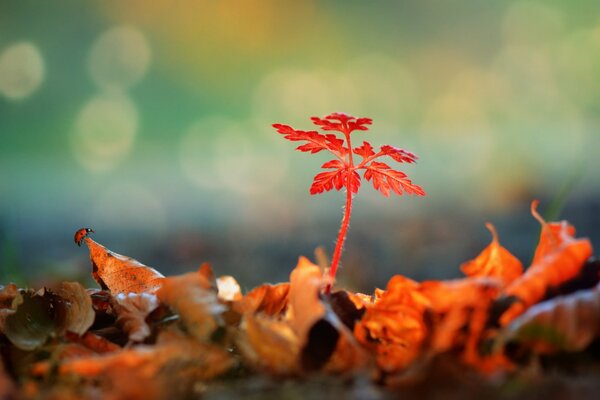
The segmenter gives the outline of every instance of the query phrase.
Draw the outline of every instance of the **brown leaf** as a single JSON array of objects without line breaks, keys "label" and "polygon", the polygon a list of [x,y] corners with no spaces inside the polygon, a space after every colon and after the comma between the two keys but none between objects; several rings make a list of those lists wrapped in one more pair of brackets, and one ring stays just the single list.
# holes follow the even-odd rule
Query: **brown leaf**
[{"label": "brown leaf", "polygon": [[4,332],[11,342],[20,349],[27,350],[32,350],[45,343],[48,338],[63,335],[67,332],[72,332],[78,335],[84,334],[94,322],[95,314],[92,305],[92,301],[89,295],[82,285],[76,282],[62,282],[55,292],[49,289],[42,289],[36,292],[29,290],[17,295],[13,300],[17,310],[9,312],[6,318]]},{"label": "brown leaf", "polygon": [[496,277],[502,280],[503,286],[505,286],[513,281],[521,275],[523,270],[521,262],[507,250],[500,245],[496,231],[493,225],[489,223],[485,225],[492,234],[492,243],[481,252],[476,258],[461,265],[461,269],[468,277]]},{"label": "brown leaf", "polygon": [[158,299],[172,308],[179,315],[180,320],[191,335],[201,342],[209,342],[212,334],[221,324],[220,315],[227,309],[218,300],[212,277],[212,270],[209,264],[204,264],[198,271],[163,279],[162,287],[157,292]]},{"label": "brown leaf", "polygon": [[[71,379],[75,377],[80,381],[92,383],[97,389],[95,397],[120,399],[127,398],[161,399],[173,395],[178,398],[183,387],[190,387],[194,382],[211,379],[224,373],[233,366],[233,360],[227,351],[215,346],[203,344],[184,336],[166,334],[159,337],[158,343],[153,346],[142,345],[117,352],[98,355],[92,355],[62,360],[57,367],[59,378]],[[49,371],[47,362],[36,365],[34,369],[37,373]]]},{"label": "brown leaf", "polygon": [[430,281],[421,283],[420,292],[430,301],[432,313],[432,331],[429,340],[429,351],[434,354],[448,351],[452,349],[460,351],[464,362],[474,366],[481,366],[484,362],[479,353],[479,345],[482,340],[487,320],[492,303],[500,291],[500,282],[493,278],[467,278],[448,281]]},{"label": "brown leaf", "polygon": [[240,327],[241,333],[237,338],[236,342],[246,362],[258,369],[277,375],[292,375],[299,371],[298,361],[300,349],[300,344],[297,336],[291,327],[287,322],[275,319],[263,314],[246,314]]},{"label": "brown leaf", "polygon": [[140,293],[145,292],[152,293],[159,289],[164,276],[154,269],[143,264],[132,258],[115,253],[107,249],[93,240],[87,235],[84,240],[89,249],[93,269],[92,274],[102,289],[111,291],[113,293]]},{"label": "brown leaf", "polygon": [[120,293],[113,297],[112,305],[117,315],[116,323],[127,334],[130,341],[137,342],[141,342],[151,334],[151,330],[146,321],[147,316],[159,306],[157,295],[149,293]]},{"label": "brown leaf", "polygon": [[82,336],[67,333],[66,338],[72,342],[76,343],[98,354],[114,352],[122,349],[121,347],[105,338],[88,331]]},{"label": "brown leaf", "polygon": [[380,369],[387,372],[397,371],[405,367],[417,357],[422,342],[427,332],[423,317],[423,313],[429,305],[429,300],[420,293],[418,283],[402,276],[397,275],[390,280],[385,291],[378,292],[378,300],[373,304],[366,303],[366,311],[361,321],[356,324],[354,331],[358,341],[375,353],[377,363]]},{"label": "brown leaf", "polygon": [[92,299],[84,287],[79,282],[62,282],[59,287],[57,293],[64,301],[64,305],[66,312],[64,326],[64,330],[72,332],[82,336],[94,323],[95,313],[92,304]]},{"label": "brown leaf", "polygon": [[512,341],[527,345],[537,353],[555,353],[559,351],[580,351],[584,349],[594,340],[600,337],[600,283],[595,288],[576,292],[570,295],[560,297],[539,303],[533,306],[507,326],[504,340],[508,342]]},{"label": "brown leaf", "polygon": [[511,283],[504,291],[505,297],[514,296],[518,301],[511,305],[500,318],[500,325],[506,326],[529,307],[542,299],[547,290],[571,279],[577,275],[587,259],[591,257],[593,252],[591,244],[588,239],[574,239],[575,229],[565,221],[554,223],[548,223],[541,218],[536,210],[538,202],[534,201],[531,207],[532,215],[541,222],[542,228],[540,239],[532,264],[523,275]]},{"label": "brown leaf", "polygon": [[290,275],[289,303],[288,314],[290,325],[298,336],[301,343],[306,343],[308,332],[317,321],[325,316],[326,310],[320,299],[321,290],[324,284],[322,273],[319,267],[313,264],[305,257],[300,257],[297,265]]},{"label": "brown leaf", "polygon": [[250,291],[241,299],[233,304],[233,308],[241,314],[263,312],[272,316],[282,313],[286,309],[288,302],[288,296],[290,287],[289,283],[279,283],[281,284],[273,285],[267,284],[259,286]]}]

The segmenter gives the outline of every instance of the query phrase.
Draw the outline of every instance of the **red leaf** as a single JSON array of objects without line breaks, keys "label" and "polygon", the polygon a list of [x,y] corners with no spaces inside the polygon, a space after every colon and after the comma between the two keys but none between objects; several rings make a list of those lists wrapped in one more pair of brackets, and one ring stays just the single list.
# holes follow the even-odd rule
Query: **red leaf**
[{"label": "red leaf", "polygon": [[321,168],[326,168],[324,169],[331,168],[343,168],[344,166],[344,164],[339,160],[330,160],[322,165]]},{"label": "red leaf", "polygon": [[333,113],[322,118],[318,117],[312,117],[311,119],[315,125],[320,126],[322,130],[329,131],[334,130],[336,131],[350,133],[355,130],[359,130],[364,131],[369,129],[364,125],[370,125],[373,121],[369,118],[358,118],[342,113]]},{"label": "red leaf", "polygon": [[413,163],[417,161],[418,157],[414,154],[403,149],[394,146],[386,145],[381,146],[381,151],[382,155],[388,155],[396,161],[400,163]]},{"label": "red leaf", "polygon": [[358,155],[359,155],[365,159],[374,155],[375,155],[375,153],[371,144],[365,141],[363,141],[363,145],[354,149],[353,152]]},{"label": "red leaf", "polygon": [[325,135],[319,133],[315,131],[308,131],[296,130],[288,125],[280,124],[273,124],[274,128],[287,139],[291,141],[306,141],[307,143],[298,147],[296,149],[304,152],[317,153],[323,150],[328,150],[337,155],[343,155],[346,151],[344,147],[343,148],[344,141],[331,134]]},{"label": "red leaf", "polygon": [[352,121],[348,122],[348,126],[350,130],[350,131],[357,130],[365,131],[369,128],[363,125],[371,125],[372,123],[372,119],[368,118],[359,118],[354,121],[355,122]]},{"label": "red leaf", "polygon": [[391,167],[385,163],[373,161],[366,168],[364,175],[365,179],[372,182],[375,189],[380,191],[385,197],[389,196],[391,190],[400,195],[404,193],[408,194],[412,194],[420,196],[424,196],[425,194],[424,190],[419,186],[412,183],[405,173],[391,169]]},{"label": "red leaf", "polygon": [[[333,189],[340,190],[347,184],[347,169],[337,169],[339,170],[323,172],[316,175],[310,190],[311,195],[319,194]],[[360,177],[356,171],[352,171],[352,193],[357,193],[360,185]],[[325,167],[328,163],[324,164],[324,168],[332,168],[330,167]]]}]

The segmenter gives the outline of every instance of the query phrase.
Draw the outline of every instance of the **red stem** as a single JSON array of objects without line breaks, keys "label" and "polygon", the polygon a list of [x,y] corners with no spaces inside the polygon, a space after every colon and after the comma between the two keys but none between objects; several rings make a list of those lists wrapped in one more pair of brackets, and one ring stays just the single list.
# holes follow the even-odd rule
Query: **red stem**
[{"label": "red stem", "polygon": [[335,277],[341,256],[348,228],[351,215],[353,195],[352,180],[352,175],[354,171],[354,167],[352,155],[352,149],[350,135],[345,126],[344,133],[347,141],[349,157],[348,158],[348,162],[346,166],[347,172],[346,195],[346,201],[345,208],[340,230],[337,239],[331,265],[330,274],[331,282],[325,287],[325,293],[330,294],[332,285],[335,281]]}]

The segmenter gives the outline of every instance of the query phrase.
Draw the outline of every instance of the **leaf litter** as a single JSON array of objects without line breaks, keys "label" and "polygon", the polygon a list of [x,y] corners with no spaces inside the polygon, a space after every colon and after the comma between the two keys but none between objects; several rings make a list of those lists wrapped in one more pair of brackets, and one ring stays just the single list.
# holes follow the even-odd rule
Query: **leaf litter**
[{"label": "leaf litter", "polygon": [[0,394],[2,398],[156,398],[230,395],[227,388],[249,379],[253,382],[298,382],[310,377],[324,394],[330,392],[319,383],[324,381],[333,389],[341,382],[355,382],[343,392],[354,398],[377,398],[395,393],[426,394],[433,390],[428,382],[493,397],[531,394],[537,382],[547,382],[542,365],[568,356],[567,370],[584,363],[594,382],[598,382],[598,345],[600,337],[600,261],[593,259],[590,240],[576,237],[574,228],[566,222],[545,222],[538,216],[534,201],[531,212],[543,227],[532,264],[523,272],[522,263],[500,244],[497,232],[488,224],[493,240],[477,257],[462,264],[463,279],[418,282],[401,275],[392,276],[385,289],[375,289],[371,295],[338,289],[326,293],[331,281],[323,269],[301,256],[287,283],[261,285],[244,294],[233,276],[216,277],[210,264],[202,264],[198,270],[169,278],[133,259],[110,251],[90,238],[88,229],[79,238],[89,246],[92,274],[102,289],[85,289],[77,282],[65,282],[54,288],[20,289],[11,284],[0,287],[0,325],[1,333]]}]

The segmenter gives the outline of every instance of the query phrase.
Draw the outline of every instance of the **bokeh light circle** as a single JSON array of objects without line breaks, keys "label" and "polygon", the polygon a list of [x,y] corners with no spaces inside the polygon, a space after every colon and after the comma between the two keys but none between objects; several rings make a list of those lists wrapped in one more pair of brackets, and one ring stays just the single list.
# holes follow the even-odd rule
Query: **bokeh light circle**
[{"label": "bokeh light circle", "polygon": [[45,65],[41,54],[37,46],[29,42],[20,42],[10,46],[0,54],[0,93],[11,100],[19,100],[27,98],[38,89],[44,80],[45,72]]},{"label": "bokeh light circle", "polygon": [[89,71],[94,82],[101,87],[109,87],[128,88],[141,80],[146,73],[151,62],[151,49],[145,35],[138,29],[132,27],[124,26],[110,29],[102,34],[93,45],[89,57]]},{"label": "bokeh light circle", "polygon": [[137,109],[131,100],[120,92],[100,93],[86,103],[76,119],[75,126],[71,136],[72,149],[76,158],[82,166],[91,171],[98,172],[112,169],[127,156],[134,142],[139,123]]}]

